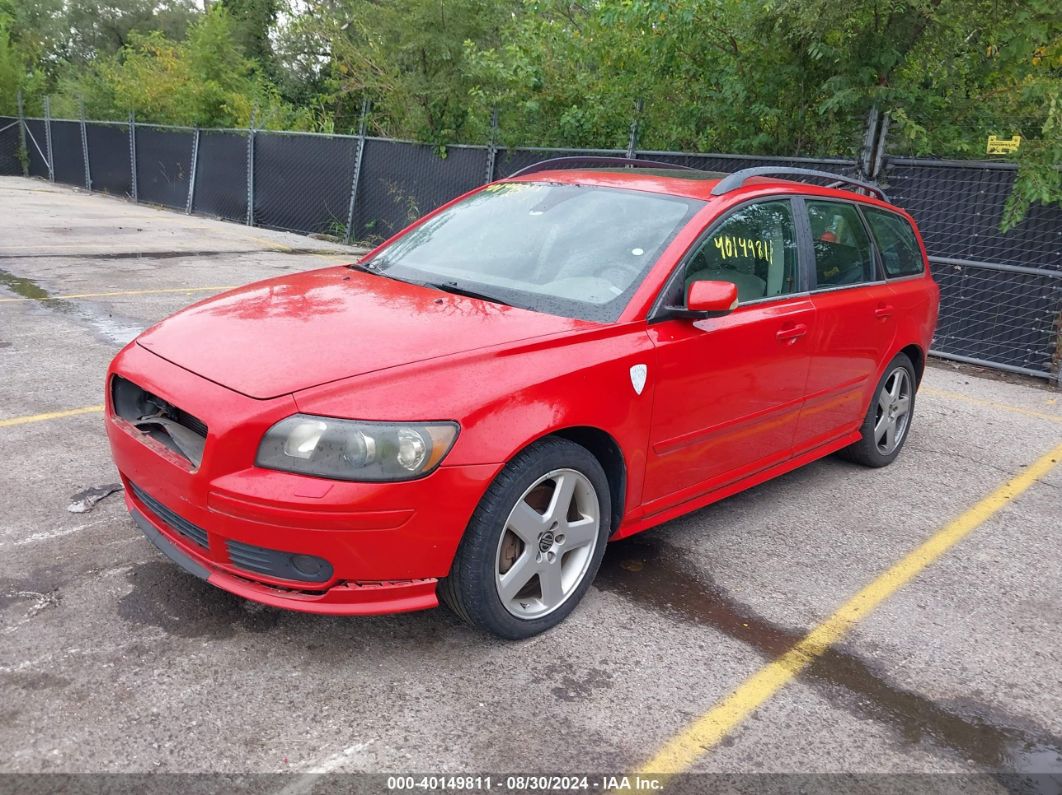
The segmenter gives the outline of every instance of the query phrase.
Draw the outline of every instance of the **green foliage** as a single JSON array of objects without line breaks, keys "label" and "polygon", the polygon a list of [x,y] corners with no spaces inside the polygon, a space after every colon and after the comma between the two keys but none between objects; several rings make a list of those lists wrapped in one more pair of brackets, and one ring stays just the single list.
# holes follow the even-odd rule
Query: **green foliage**
[{"label": "green foliage", "polygon": [[6,23],[0,17],[0,114],[10,115],[16,112],[16,96],[21,83],[23,66],[15,50],[12,46]]},{"label": "green foliage", "polygon": [[1017,225],[1025,216],[1033,203],[1043,204],[1062,203],[1062,80],[1031,80],[1026,87],[1026,93],[1033,99],[1040,101],[1046,109],[1046,117],[1042,127],[1040,137],[1028,140],[1020,151],[1018,178],[1005,207],[1001,228],[1005,232]]},{"label": "green foliage", "polygon": [[496,0],[399,0],[383,4],[369,0],[345,0],[339,3],[313,2],[284,36],[284,52],[291,70],[310,68],[323,92],[318,101],[331,108],[338,128],[353,128],[363,96],[372,100],[376,109],[372,121],[376,132],[439,143],[484,138],[486,131],[485,119],[473,112],[468,99],[476,84],[466,67],[465,41],[485,43],[496,38],[506,18],[506,5]]},{"label": "green foliage", "polygon": [[232,34],[246,56],[256,62],[268,74],[272,75],[275,71],[275,58],[269,32],[275,27],[280,4],[278,0],[223,0],[223,5],[232,18]]},{"label": "green foliage", "polygon": [[121,118],[131,109],[142,119],[165,124],[223,127],[248,126],[254,107],[259,109],[259,126],[293,127],[306,126],[304,117],[283,103],[274,86],[260,75],[256,63],[245,56],[235,37],[233,20],[225,7],[218,4],[192,24],[184,41],[177,42],[156,31],[145,34],[131,33],[128,44],[112,56],[99,59],[91,68],[60,84],[60,100],[68,106],[83,97],[89,116],[104,118]]},{"label": "green foliage", "polygon": [[132,108],[142,120],[178,124],[246,126],[255,107],[260,125],[345,133],[356,129],[363,99],[372,100],[371,132],[437,144],[486,141],[492,108],[499,110],[501,143],[624,149],[636,106],[640,108],[640,148],[756,154],[853,156],[861,149],[865,115],[874,107],[892,118],[891,154],[984,159],[987,136],[1022,136],[1019,177],[1004,220],[1011,227],[1036,203],[1062,203],[1062,98],[1062,21],[1055,0],[593,0],[204,0],[205,11],[193,0],[0,0],[0,105],[9,106],[15,89],[22,87],[30,112],[38,112],[45,92],[55,96],[54,112],[70,116],[83,96],[91,116],[121,118]]},{"label": "green foliage", "polygon": [[3,10],[2,0],[0,0],[0,114],[10,115],[17,112],[17,95],[20,90],[26,95],[33,96],[39,93],[45,82],[43,74],[35,62],[32,49],[12,35],[13,16]]}]

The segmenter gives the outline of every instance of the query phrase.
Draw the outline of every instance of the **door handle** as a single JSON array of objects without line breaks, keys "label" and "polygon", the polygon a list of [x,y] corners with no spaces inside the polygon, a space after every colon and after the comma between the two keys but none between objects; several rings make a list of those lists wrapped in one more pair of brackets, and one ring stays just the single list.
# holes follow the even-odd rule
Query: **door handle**
[{"label": "door handle", "polygon": [[893,305],[885,304],[881,304],[874,311],[875,316],[878,318],[885,319],[892,316],[894,309]]},{"label": "door handle", "polygon": [[791,343],[795,342],[797,338],[805,335],[808,331],[806,324],[798,323],[782,328],[776,333],[776,337],[779,341]]}]

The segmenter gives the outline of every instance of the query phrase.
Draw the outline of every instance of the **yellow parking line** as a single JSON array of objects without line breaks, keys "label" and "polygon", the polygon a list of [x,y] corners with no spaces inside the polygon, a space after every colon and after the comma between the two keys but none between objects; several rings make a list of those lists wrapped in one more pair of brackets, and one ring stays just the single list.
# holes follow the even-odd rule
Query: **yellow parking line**
[{"label": "yellow parking line", "polygon": [[1039,418],[1058,423],[1062,423],[1062,414],[1053,414],[1023,407],[991,400],[979,398],[952,391],[931,387],[922,387],[919,391],[925,394],[987,407]]},{"label": "yellow parking line", "polygon": [[657,753],[636,771],[635,775],[663,780],[688,770],[703,754],[717,744],[758,708],[843,637],[855,624],[996,513],[1011,500],[1024,492],[1062,460],[1062,443],[956,518],[861,590],[787,652],[755,673],[708,711],[664,744]]},{"label": "yellow parking line", "polygon": [[72,294],[41,297],[14,297],[0,298],[0,303],[27,301],[42,301],[125,296],[215,291],[233,290],[235,286],[210,286],[205,287],[162,288],[156,289]]},{"label": "yellow parking line", "polygon": [[0,428],[8,427],[86,414],[100,412],[104,409],[104,405],[94,405],[79,408],[19,417],[0,419]]}]

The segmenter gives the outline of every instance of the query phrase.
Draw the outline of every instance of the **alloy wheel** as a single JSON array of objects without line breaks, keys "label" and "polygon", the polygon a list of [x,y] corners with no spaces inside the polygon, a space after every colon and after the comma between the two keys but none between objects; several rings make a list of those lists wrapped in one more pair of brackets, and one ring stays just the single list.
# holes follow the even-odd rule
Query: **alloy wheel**
[{"label": "alloy wheel", "polygon": [[574,469],[558,469],[545,474],[528,488],[509,513],[497,549],[495,564],[495,584],[503,605],[508,612],[521,619],[541,618],[560,607],[580,585],[588,569],[599,541],[600,509],[597,492],[587,477]]},{"label": "alloy wheel", "polygon": [[906,368],[897,366],[883,382],[877,401],[874,429],[874,438],[878,451],[883,455],[889,455],[900,445],[907,431],[910,419],[912,383]]}]

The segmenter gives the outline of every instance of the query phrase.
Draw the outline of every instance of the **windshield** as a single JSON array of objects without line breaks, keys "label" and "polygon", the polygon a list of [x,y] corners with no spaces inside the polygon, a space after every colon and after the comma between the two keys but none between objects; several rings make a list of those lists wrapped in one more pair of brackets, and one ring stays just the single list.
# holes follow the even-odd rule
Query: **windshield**
[{"label": "windshield", "polygon": [[367,264],[373,269],[394,278],[430,284],[455,292],[463,291],[532,310],[595,321],[614,321],[666,245],[704,203],[696,200],[639,191],[580,185],[512,182],[493,185],[436,215],[381,251]]}]

